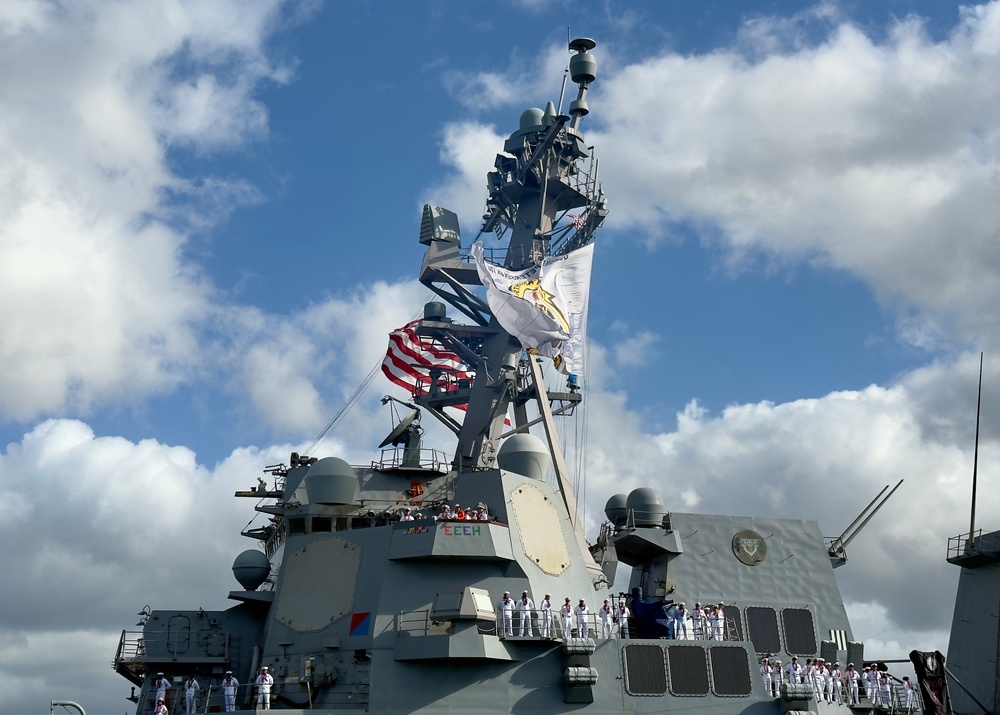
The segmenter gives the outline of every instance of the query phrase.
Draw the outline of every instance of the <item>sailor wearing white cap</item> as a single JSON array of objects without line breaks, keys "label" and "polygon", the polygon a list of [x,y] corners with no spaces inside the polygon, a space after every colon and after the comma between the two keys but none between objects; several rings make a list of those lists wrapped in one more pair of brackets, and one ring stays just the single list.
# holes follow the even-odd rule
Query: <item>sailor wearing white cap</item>
[{"label": "sailor wearing white cap", "polygon": [[626,606],[624,601],[620,601],[618,608],[618,629],[619,637],[623,639],[629,639],[629,619],[631,615],[630,609]]},{"label": "sailor wearing white cap", "polygon": [[165,702],[166,692],[170,685],[170,681],[165,676],[163,672],[158,672],[156,680],[154,682],[154,687],[156,688],[155,701],[164,700]]},{"label": "sailor wearing white cap", "polygon": [[550,627],[552,615],[552,606],[550,594],[546,593],[543,600],[539,605],[540,611],[540,637],[549,639],[551,631]]},{"label": "sailor wearing white cap", "polygon": [[578,604],[574,609],[574,615],[576,616],[578,632],[578,636],[582,638],[589,637],[589,627],[587,622],[589,613],[589,609],[586,604],[584,599],[580,599]]},{"label": "sailor wearing white cap", "polygon": [[513,628],[512,623],[513,619],[514,601],[510,597],[510,592],[504,591],[502,599],[497,603],[497,608],[501,617],[500,635],[504,637],[513,637]]},{"label": "sailor wearing white cap", "polygon": [[844,675],[847,681],[849,705],[855,705],[859,704],[859,688],[860,674],[855,668],[854,663],[849,663],[846,671]]},{"label": "sailor wearing white cap", "polygon": [[185,682],[186,710],[187,715],[194,715],[196,706],[196,698],[199,693],[200,695],[200,687],[198,682],[191,674]]},{"label": "sailor wearing white cap", "polygon": [[797,658],[793,656],[789,664],[785,665],[785,671],[787,674],[787,682],[790,684],[797,684],[801,683],[802,670]]},{"label": "sailor wearing white cap", "polygon": [[696,640],[702,639],[703,635],[703,627],[705,620],[705,615],[700,603],[695,603],[695,608],[690,612],[687,618],[692,621],[692,638]]},{"label": "sailor wearing white cap", "polygon": [[866,666],[865,668],[866,694],[870,704],[874,706],[880,703],[878,683],[878,673],[877,668]]},{"label": "sailor wearing white cap", "polygon": [[780,686],[783,681],[784,673],[782,666],[781,661],[776,659],[772,665],[772,675],[771,696],[776,698],[779,696]]},{"label": "sailor wearing white cap", "polygon": [[563,606],[561,606],[560,611],[562,617],[563,639],[571,637],[572,629],[572,617],[573,609],[570,598],[566,597]]},{"label": "sailor wearing white cap", "polygon": [[832,702],[836,702],[838,705],[842,703],[842,693],[843,675],[838,662],[834,662],[833,666],[830,672],[830,685],[832,685]]},{"label": "sailor wearing white cap", "polygon": [[256,678],[255,682],[258,690],[258,709],[270,710],[270,693],[274,682],[273,678],[268,671],[268,666],[262,666],[260,675]]},{"label": "sailor wearing white cap", "polygon": [[517,608],[519,615],[520,626],[519,629],[519,636],[524,637],[524,636],[533,637],[532,617],[532,613],[534,609],[534,603],[529,597],[527,591],[522,591],[521,597],[517,603]]},{"label": "sailor wearing white cap", "polygon": [[673,612],[674,624],[674,639],[688,640],[687,619],[687,613],[685,603],[681,602]]},{"label": "sailor wearing white cap", "polygon": [[772,678],[772,668],[767,657],[764,657],[761,663],[760,670],[765,689],[766,692],[770,695],[773,689],[772,686],[773,681]]},{"label": "sailor wearing white cap", "polygon": [[158,698],[156,705],[154,709],[154,715],[167,715],[168,711],[165,703],[164,698]]},{"label": "sailor wearing white cap", "polygon": [[232,676],[232,670],[228,670],[222,684],[225,704],[225,712],[231,712],[235,711],[235,703],[236,695],[239,684],[238,680]]}]

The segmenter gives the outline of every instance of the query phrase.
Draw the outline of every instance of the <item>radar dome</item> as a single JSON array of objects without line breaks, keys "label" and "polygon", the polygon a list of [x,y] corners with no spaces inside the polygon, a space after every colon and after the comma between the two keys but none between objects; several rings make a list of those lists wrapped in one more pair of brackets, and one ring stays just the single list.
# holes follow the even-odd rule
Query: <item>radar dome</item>
[{"label": "radar dome", "polygon": [[543,442],[538,438],[530,434],[520,433],[512,436],[506,440],[500,448],[497,455],[497,463],[500,468],[538,480],[544,480],[550,464],[550,456]]},{"label": "radar dome", "polygon": [[254,591],[266,580],[270,573],[270,563],[266,555],[262,552],[254,550],[246,550],[237,556],[233,563],[232,570],[236,579],[245,590]]},{"label": "radar dome", "polygon": [[605,517],[616,526],[620,526],[624,523],[627,512],[627,498],[625,494],[615,494],[610,497],[605,506]]},{"label": "radar dome", "polygon": [[308,500],[310,504],[334,504],[343,505],[356,503],[355,497],[358,486],[357,476],[353,468],[344,460],[334,457],[327,457],[319,460],[310,467],[303,481],[305,485]]},{"label": "radar dome", "polygon": [[667,513],[661,497],[657,491],[648,487],[643,487],[633,490],[627,497],[626,505],[636,526],[643,527],[655,527],[662,526],[663,520]]},{"label": "radar dome", "polygon": [[544,121],[544,111],[538,108],[529,108],[524,111],[520,118],[519,127],[520,131],[524,131],[534,129],[542,126]]}]

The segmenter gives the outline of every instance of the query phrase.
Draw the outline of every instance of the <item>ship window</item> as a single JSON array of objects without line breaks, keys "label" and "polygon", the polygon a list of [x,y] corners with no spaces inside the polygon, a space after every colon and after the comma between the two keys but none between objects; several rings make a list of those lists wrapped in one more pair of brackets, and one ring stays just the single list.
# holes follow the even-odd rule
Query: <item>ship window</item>
[{"label": "ship window", "polygon": [[293,517],[288,519],[288,533],[293,534],[300,534],[305,533],[305,517]]},{"label": "ship window", "polygon": [[666,671],[663,649],[657,645],[627,645],[623,649],[626,691],[632,695],[664,695],[667,690]]},{"label": "ship window", "polygon": [[778,631],[777,616],[773,608],[752,606],[745,609],[746,621],[748,635],[757,653],[775,653],[780,652],[780,640]]},{"label": "ship window", "polygon": [[667,647],[668,656],[670,691],[675,695],[685,695],[698,696],[707,695],[709,691],[708,673],[705,650],[700,646],[689,646],[676,645]]},{"label": "ship window", "polygon": [[791,655],[811,655],[816,653],[817,646],[812,614],[808,609],[794,608],[784,608],[782,612],[782,622],[786,644],[786,651]]},{"label": "ship window", "polygon": [[[744,632],[741,613],[739,607],[730,605],[724,607],[726,622],[726,640],[736,640],[740,641],[744,640]],[[734,632],[730,633],[730,629],[734,629]]]},{"label": "ship window", "polygon": [[313,533],[326,532],[330,532],[332,529],[332,517],[324,517],[314,516],[311,521],[311,528]]},{"label": "ship window", "polygon": [[709,655],[715,695],[724,696],[748,696],[751,692],[751,679],[748,659],[746,651],[742,647],[726,646],[714,646],[709,650]]}]

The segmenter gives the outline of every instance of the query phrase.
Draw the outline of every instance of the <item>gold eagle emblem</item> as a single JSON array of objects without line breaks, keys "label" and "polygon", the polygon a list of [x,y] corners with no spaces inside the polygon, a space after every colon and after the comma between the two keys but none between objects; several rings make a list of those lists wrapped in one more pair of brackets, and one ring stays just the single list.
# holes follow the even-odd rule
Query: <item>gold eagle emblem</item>
[{"label": "gold eagle emblem", "polygon": [[511,284],[509,289],[512,294],[529,302],[536,307],[545,315],[557,322],[565,334],[570,334],[570,327],[567,319],[563,313],[553,302],[554,295],[542,288],[540,278]]}]

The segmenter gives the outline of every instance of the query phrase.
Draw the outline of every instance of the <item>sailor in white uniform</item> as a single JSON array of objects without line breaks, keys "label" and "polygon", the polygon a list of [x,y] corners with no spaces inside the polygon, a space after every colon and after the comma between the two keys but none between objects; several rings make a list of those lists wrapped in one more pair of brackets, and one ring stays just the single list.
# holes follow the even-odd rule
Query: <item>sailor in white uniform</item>
[{"label": "sailor in white uniform", "polygon": [[519,634],[522,638],[526,635],[533,638],[532,613],[534,609],[534,603],[528,596],[527,591],[523,591],[521,597],[517,603],[517,608],[519,615],[520,626],[519,629]]},{"label": "sailor in white uniform", "polygon": [[725,609],[724,604],[720,602],[713,610],[715,616],[715,620],[713,625],[714,631],[714,636],[715,640],[724,640],[725,614]]},{"label": "sailor in white uniform", "polygon": [[599,615],[601,619],[602,627],[602,637],[606,639],[611,638],[613,625],[612,627],[614,613],[607,599],[605,599],[602,606],[599,610]]},{"label": "sailor in white uniform", "polygon": [[167,707],[166,707],[164,698],[158,698],[156,705],[154,709],[154,715],[167,715],[168,711]]},{"label": "sailor in white uniform", "polygon": [[879,682],[882,694],[882,702],[884,706],[891,707],[895,705],[893,695],[894,695],[893,688],[892,678],[887,671],[885,672],[880,672],[880,680]]},{"label": "sailor in white uniform", "polygon": [[258,690],[258,709],[270,710],[270,697],[271,689],[274,683],[273,678],[268,672],[268,666],[262,666],[260,675],[256,678],[255,682]]},{"label": "sailor in white uniform", "polygon": [[860,674],[855,668],[854,663],[849,663],[845,676],[847,681],[848,693],[848,705],[856,705],[860,703],[859,694],[859,688]]},{"label": "sailor in white uniform", "polygon": [[621,639],[629,639],[629,618],[631,614],[630,611],[623,601],[619,604],[618,613],[618,617],[619,635]]},{"label": "sailor in white uniform", "polygon": [[772,689],[771,696],[777,698],[780,693],[780,686],[784,678],[784,671],[780,660],[775,660],[772,664]]},{"label": "sailor in white uniform", "polygon": [[675,639],[688,640],[687,620],[688,614],[684,603],[682,601],[674,611],[674,635]]},{"label": "sailor in white uniform", "polygon": [[576,617],[578,632],[578,636],[582,638],[589,637],[589,628],[588,623],[589,609],[585,603],[585,599],[580,599],[578,604],[574,609],[574,614]]},{"label": "sailor in white uniform", "polygon": [[835,662],[830,673],[831,678],[828,687],[832,687],[832,692],[828,692],[834,703],[835,701],[838,705],[843,703],[842,691],[843,679],[843,673],[840,668],[839,662]]},{"label": "sailor in white uniform", "polygon": [[185,691],[186,711],[187,715],[194,715],[196,708],[196,699],[200,692],[200,687],[198,681],[192,676],[190,676],[185,682]]},{"label": "sailor in white uniform", "polygon": [[870,704],[874,706],[881,703],[880,692],[878,685],[878,672],[876,667],[865,667],[866,694]]},{"label": "sailor in white uniform", "polygon": [[163,672],[157,672],[157,678],[154,682],[154,687],[156,688],[155,701],[166,700],[166,692],[170,685],[170,681],[165,676]]},{"label": "sailor in white uniform", "polygon": [[497,607],[501,617],[501,635],[505,637],[513,637],[513,621],[514,601],[510,597],[510,593],[505,591],[501,600],[498,602]]},{"label": "sailor in white uniform", "polygon": [[772,668],[769,662],[769,659],[765,657],[762,660],[760,668],[761,675],[765,690],[768,695],[772,695],[773,691],[773,687]]},{"label": "sailor in white uniform", "polygon": [[696,603],[694,609],[688,614],[687,619],[691,621],[692,638],[695,640],[699,640],[702,638],[704,621],[704,614],[700,603]]},{"label": "sailor in white uniform", "polygon": [[802,670],[797,660],[797,657],[792,657],[791,661],[784,667],[787,675],[787,682],[790,684],[797,684],[801,683]]},{"label": "sailor in white uniform", "polygon": [[542,638],[549,638],[551,633],[552,606],[550,594],[545,594],[543,601],[540,604],[540,634]]},{"label": "sailor in white uniform", "polygon": [[912,711],[916,704],[916,695],[914,687],[908,676],[903,676],[904,700],[904,706],[907,712],[912,712]]},{"label": "sailor in white uniform", "polygon": [[571,637],[572,629],[572,619],[573,609],[570,598],[566,597],[563,606],[559,609],[562,617],[563,639]]},{"label": "sailor in white uniform", "polygon": [[226,671],[226,677],[222,683],[224,698],[224,704],[225,712],[231,712],[235,711],[235,703],[236,695],[239,684],[238,680],[234,678],[231,671]]}]

